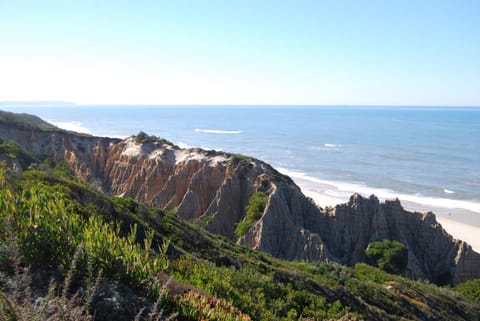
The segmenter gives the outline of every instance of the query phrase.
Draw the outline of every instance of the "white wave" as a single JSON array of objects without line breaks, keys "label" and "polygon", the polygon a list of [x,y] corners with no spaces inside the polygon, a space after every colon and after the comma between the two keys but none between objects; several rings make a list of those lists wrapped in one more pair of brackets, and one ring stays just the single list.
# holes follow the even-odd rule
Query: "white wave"
[{"label": "white wave", "polygon": [[325,180],[310,176],[302,172],[289,170],[284,168],[276,168],[282,173],[289,176],[303,189],[316,190],[321,190],[325,195],[334,196],[338,198],[344,197],[346,202],[348,196],[354,193],[358,193],[367,196],[373,194],[382,200],[399,198],[402,201],[410,202],[434,208],[459,209],[465,209],[473,212],[480,213],[480,202],[427,196],[419,194],[411,194],[399,193],[389,189],[371,187],[362,183],[354,182],[344,182]]},{"label": "white wave", "polygon": [[131,136],[127,135],[118,135],[112,134],[114,135],[105,134],[107,135],[100,135],[103,136],[111,138],[125,139]]},{"label": "white wave", "polygon": [[448,194],[453,194],[456,192],[451,190],[445,189],[443,189],[444,192]]},{"label": "white wave", "polygon": [[65,122],[61,121],[55,121],[47,120],[47,122],[48,122],[62,129],[63,129],[76,132],[81,133],[91,134],[91,131],[80,122],[78,121],[69,121]]},{"label": "white wave", "polygon": [[292,177],[290,178],[298,177],[302,177],[306,176],[306,173],[299,171],[290,170],[282,167],[276,167],[276,168],[279,172],[283,174]]},{"label": "white wave", "polygon": [[334,144],[326,143],[325,142],[324,147],[329,148],[337,148],[343,146],[339,144]]},{"label": "white wave", "polygon": [[240,134],[244,131],[238,130],[226,130],[208,129],[196,129],[193,131],[198,132],[200,132],[210,134]]},{"label": "white wave", "polygon": [[176,143],[176,145],[183,149],[186,149],[191,148],[189,145],[183,142],[180,141]]},{"label": "white wave", "polygon": [[212,150],[217,152],[221,152],[223,151],[222,149],[207,147],[209,146],[200,146],[200,149],[207,151],[211,151]]},{"label": "white wave", "polygon": [[329,196],[337,198],[337,199],[348,200],[352,193],[348,191],[341,191],[337,189],[328,189],[324,191],[324,195],[325,194]]}]

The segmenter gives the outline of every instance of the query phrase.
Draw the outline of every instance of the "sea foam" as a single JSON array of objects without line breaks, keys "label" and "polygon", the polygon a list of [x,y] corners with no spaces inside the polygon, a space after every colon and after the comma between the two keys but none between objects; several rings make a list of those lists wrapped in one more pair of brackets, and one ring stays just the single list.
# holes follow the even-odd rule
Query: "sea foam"
[{"label": "sea foam", "polygon": [[[353,193],[358,193],[367,196],[374,194],[381,200],[392,199],[398,198],[402,201],[410,202],[434,208],[438,208],[455,209],[455,208],[468,210],[473,212],[480,213],[480,203],[464,200],[457,200],[453,199],[427,196],[420,194],[412,194],[400,193],[390,189],[372,187],[359,182],[346,182],[326,180],[310,176],[303,172],[291,170],[283,168],[276,168],[282,173],[289,176],[303,189],[312,191],[329,196],[333,196],[337,199],[344,199],[345,203]],[[318,204],[321,200],[316,200]]]},{"label": "sea foam", "polygon": [[238,130],[226,130],[208,129],[196,129],[193,131],[198,132],[200,132],[210,134],[240,134],[244,131]]},{"label": "sea foam", "polygon": [[70,121],[66,122],[56,121],[47,120],[47,122],[48,122],[62,129],[63,129],[76,132],[81,133],[91,134],[91,131],[80,122],[78,121]]},{"label": "sea foam", "polygon": [[343,145],[337,144],[326,143],[325,142],[324,147],[329,148],[335,148],[340,147]]},{"label": "sea foam", "polygon": [[179,141],[175,143],[177,144],[176,145],[181,148],[183,149],[187,149],[192,147],[187,144],[183,142]]}]

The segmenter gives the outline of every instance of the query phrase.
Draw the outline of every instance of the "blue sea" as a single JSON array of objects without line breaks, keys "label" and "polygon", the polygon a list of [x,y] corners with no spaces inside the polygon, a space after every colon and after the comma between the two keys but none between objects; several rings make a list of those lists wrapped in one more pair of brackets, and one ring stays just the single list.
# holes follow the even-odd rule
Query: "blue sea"
[{"label": "blue sea", "polygon": [[74,106],[62,107],[34,106],[0,107],[5,110],[35,114],[61,127],[78,130],[101,136],[125,137],[142,131],[165,138],[183,147],[199,147],[249,155],[270,163],[279,170],[292,176],[303,189],[334,198],[347,200],[352,191],[367,194],[374,193],[382,198],[398,197],[408,202],[429,206],[466,210],[480,214],[480,108],[469,108],[330,106],[125,106]]}]

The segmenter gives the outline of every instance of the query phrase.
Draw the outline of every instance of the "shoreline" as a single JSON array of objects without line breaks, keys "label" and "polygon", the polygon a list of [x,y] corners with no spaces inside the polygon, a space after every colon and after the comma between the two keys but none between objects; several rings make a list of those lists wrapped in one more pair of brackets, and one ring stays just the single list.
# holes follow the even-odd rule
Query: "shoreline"
[{"label": "shoreline", "polygon": [[[432,206],[403,200],[399,197],[400,202],[405,210],[415,212],[433,212],[437,220],[442,226],[454,239],[458,239],[467,242],[476,251],[480,253],[480,240],[477,235],[480,235],[480,213],[461,208],[450,208],[438,206]],[[311,180],[291,172],[282,172],[283,173],[290,176],[301,189],[304,195],[313,199],[316,204],[321,207],[332,206],[339,204],[348,202],[349,197],[341,196],[337,187],[324,181],[313,182]],[[383,198],[376,195],[382,202],[390,197]],[[364,196],[370,196],[363,193],[358,193]],[[353,190],[350,195],[354,193]]]},{"label": "shoreline", "polygon": [[[480,233],[480,204],[476,204],[472,210],[456,207],[448,207],[452,204],[459,206],[465,206],[464,201],[431,198],[427,200],[427,204],[422,204],[415,201],[418,197],[408,195],[409,200],[405,200],[400,193],[398,196],[401,203],[405,210],[411,211],[424,212],[432,211],[436,216],[437,220],[447,232],[455,238],[465,241],[473,247],[476,251],[480,253],[480,239],[477,238]],[[364,186],[356,186],[352,184],[348,184],[336,185],[331,182],[308,176],[301,172],[293,171],[277,167],[280,172],[291,177],[300,188],[305,195],[311,198],[321,207],[332,206],[339,204],[348,202],[350,196],[355,192],[367,197],[371,194],[375,194],[382,202],[386,199],[393,199],[397,196],[395,192],[386,190],[381,193],[377,190]],[[50,120],[52,124],[64,129],[92,134],[92,129],[85,127],[81,122],[73,121],[55,122]]]}]

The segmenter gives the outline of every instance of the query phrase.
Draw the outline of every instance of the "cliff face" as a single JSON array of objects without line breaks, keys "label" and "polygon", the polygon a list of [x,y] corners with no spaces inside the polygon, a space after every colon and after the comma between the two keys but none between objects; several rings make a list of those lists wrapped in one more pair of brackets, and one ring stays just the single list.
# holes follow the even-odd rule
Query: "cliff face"
[{"label": "cliff face", "polygon": [[315,206],[297,190],[286,186],[271,193],[269,205],[264,215],[256,224],[239,242],[249,247],[268,252],[278,257],[291,260],[315,260],[326,259],[349,265],[366,260],[364,252],[369,243],[386,239],[399,241],[408,248],[408,264],[405,270],[405,275],[414,279],[426,279],[439,284],[457,283],[480,276],[480,254],[476,253],[469,245],[462,241],[453,239],[436,220],[434,213],[414,213],[404,210],[398,200],[381,203],[374,195],[366,199],[355,193],[347,203],[338,205],[333,208],[322,209]]},{"label": "cliff face", "polygon": [[[331,208],[321,209],[303,195],[290,178],[280,174],[269,165],[258,160],[225,153],[198,149],[182,149],[157,140],[138,144],[134,137],[123,140],[80,135],[58,130],[47,131],[14,125],[0,120],[0,137],[4,140],[12,140],[38,158],[48,157],[57,160],[65,159],[76,176],[109,194],[133,198],[151,205],[169,209],[176,208],[178,216],[203,223],[209,231],[220,234],[249,247],[270,253],[277,257],[292,260],[329,260],[348,265],[365,260],[364,251],[370,242],[386,239],[399,241],[408,247],[408,265],[405,272],[408,277],[427,279],[436,283],[460,282],[468,279],[480,277],[480,255],[464,242],[452,239],[436,221],[432,213],[423,214],[404,211],[398,200],[380,203],[376,197],[365,198],[354,194],[348,203]],[[270,196],[262,216],[241,239],[235,240],[235,225],[244,219],[246,207],[252,194],[260,190]]]},{"label": "cliff face", "polygon": [[101,177],[104,171],[107,157],[107,151],[110,146],[120,142],[120,139],[115,139],[78,134],[64,131],[59,129],[43,130],[6,122],[0,118],[0,137],[5,141],[11,140],[18,144],[25,150],[34,156],[40,159],[48,158],[54,161],[66,159],[70,164],[75,175],[82,178],[85,181],[102,184],[96,180]]}]

